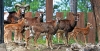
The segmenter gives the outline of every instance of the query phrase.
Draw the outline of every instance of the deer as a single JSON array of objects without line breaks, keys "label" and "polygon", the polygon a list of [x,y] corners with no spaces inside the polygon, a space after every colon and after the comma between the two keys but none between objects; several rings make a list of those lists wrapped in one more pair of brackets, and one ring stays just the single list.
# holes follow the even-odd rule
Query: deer
[{"label": "deer", "polygon": [[4,26],[4,43],[7,43],[12,42],[12,32],[14,32],[14,42],[20,42],[20,39],[22,39],[22,35],[21,32],[24,26],[28,24],[27,23],[26,19],[23,18],[17,21],[19,22],[15,24],[8,24]]},{"label": "deer", "polygon": [[66,40],[64,41],[66,41],[65,44],[66,45],[68,46],[68,33],[73,31],[73,30],[77,24],[77,23],[79,19],[79,14],[76,14],[72,13],[74,18],[74,20],[64,19],[62,19],[58,18],[58,23],[59,21],[58,25],[58,29],[61,30],[65,31],[64,32],[64,35]]},{"label": "deer", "polygon": [[[27,13],[26,11],[25,13],[25,11],[30,9],[30,5],[29,4],[23,5],[19,4],[15,4],[15,8],[17,11],[15,16],[19,19],[25,18]],[[22,31],[21,32],[23,37],[24,37],[23,33],[25,32],[25,28],[29,26],[27,25],[28,26],[24,26]]]},{"label": "deer", "polygon": [[[41,34],[42,33],[46,33],[46,46],[52,48],[50,49],[54,49],[52,47],[52,35],[55,34],[58,28],[57,29],[58,25],[57,27],[57,21],[56,20],[52,20],[50,21],[37,23],[32,24],[31,28],[31,32],[30,33],[34,35],[34,47],[35,45],[37,49],[38,47],[37,40]],[[27,39],[27,45],[29,40],[30,39]],[[26,47],[27,47],[27,46],[26,45]]]},{"label": "deer", "polygon": [[[29,4],[27,4],[23,6],[21,4],[17,4],[16,3],[15,8],[17,11],[5,12],[4,13],[4,24],[17,23],[18,19],[22,19],[20,18],[25,17],[25,10],[29,10],[30,8]],[[19,8],[19,9],[18,10],[18,8]]]},{"label": "deer", "polygon": [[69,36],[69,40],[71,36],[72,37],[73,37],[76,42],[78,42],[76,38],[78,36],[76,35],[82,34],[84,36],[85,44],[87,43],[86,38],[86,37],[89,33],[90,29],[93,28],[91,23],[88,22],[86,27],[84,28],[75,27],[71,34]]},{"label": "deer", "polygon": [[[56,37],[58,40],[58,44],[60,41],[60,37],[63,41],[64,37],[64,31],[62,30],[58,30],[56,33]],[[63,42],[65,43],[64,40]]]},{"label": "deer", "polygon": [[34,18],[25,17],[25,20],[26,18],[28,25],[27,23],[27,27],[25,27],[25,30],[24,28],[22,32],[25,32],[25,38],[24,39],[26,44],[25,46],[27,49],[28,43],[29,39],[30,41],[30,36],[34,34],[32,34],[32,29],[33,25],[37,24],[35,23],[40,23],[40,19],[42,18],[38,17],[32,17]]}]

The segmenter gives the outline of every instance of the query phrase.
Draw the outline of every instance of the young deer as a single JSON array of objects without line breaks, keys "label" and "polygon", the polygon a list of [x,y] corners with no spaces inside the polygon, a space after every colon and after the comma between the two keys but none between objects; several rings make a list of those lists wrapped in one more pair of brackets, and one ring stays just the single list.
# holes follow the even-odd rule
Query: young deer
[{"label": "young deer", "polygon": [[58,30],[56,34],[57,40],[58,38],[58,44],[60,41],[61,38],[63,41],[64,37],[64,31],[62,30]]},{"label": "young deer", "polygon": [[88,35],[91,28],[92,28],[92,24],[91,23],[87,23],[87,26],[85,28],[81,28],[75,27],[73,31],[72,30],[72,34],[69,35],[69,40],[71,36],[73,37],[76,42],[78,42],[76,39],[77,35],[82,34],[83,34],[85,42],[86,43],[87,42],[86,39],[86,35]]},{"label": "young deer", "polygon": [[22,18],[22,19],[17,21],[19,22],[15,24],[8,24],[4,26],[4,43],[7,43],[12,42],[12,32],[14,32],[14,41],[16,42],[21,40],[22,39],[22,35],[21,32],[23,28],[26,24],[26,22],[27,24],[26,19]]}]

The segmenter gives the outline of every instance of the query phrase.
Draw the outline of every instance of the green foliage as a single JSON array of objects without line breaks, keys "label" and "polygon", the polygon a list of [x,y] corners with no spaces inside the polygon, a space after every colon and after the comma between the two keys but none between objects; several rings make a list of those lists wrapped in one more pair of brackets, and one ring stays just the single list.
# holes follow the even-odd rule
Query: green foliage
[{"label": "green foliage", "polygon": [[39,5],[39,0],[34,0],[30,3],[31,9],[33,12],[38,10],[40,3]]},{"label": "green foliage", "polygon": [[78,1],[77,5],[78,3],[77,9],[82,12],[88,12],[93,11],[90,9],[92,9],[90,5],[91,5],[90,2],[90,0],[78,0]]},{"label": "green foliage", "polygon": [[85,18],[85,25],[87,22],[87,13],[92,11],[91,4],[90,5],[90,0],[78,0],[78,1],[77,5],[78,3],[77,10],[80,12],[84,12],[85,16],[84,20]]},{"label": "green foliage", "polygon": [[[30,4],[30,8],[31,6],[30,11],[35,12],[39,10],[37,9],[42,9],[40,8],[45,9],[46,4],[45,6],[46,2],[46,0],[23,0],[19,1],[15,0],[4,0],[4,8],[8,10],[9,11],[15,10],[14,5],[17,3],[22,3],[23,2],[27,4]],[[64,17],[66,17],[66,12],[70,12],[70,8],[69,3],[70,5],[69,0],[60,0],[60,2],[57,1],[56,3],[58,4],[55,4],[53,8],[54,10],[54,12],[64,12]],[[91,0],[78,0],[77,4],[79,5],[77,7],[78,11],[87,13],[88,12],[92,11],[91,8],[90,4],[91,6],[90,1]],[[55,11],[56,8],[57,11]],[[7,8],[10,7],[12,8]]]},{"label": "green foliage", "polygon": [[63,12],[64,16],[65,19],[67,12],[70,12],[70,8],[68,4],[69,2],[69,0],[61,0],[61,2],[57,2],[57,5],[53,5],[55,6],[54,9],[58,9],[59,7],[59,12]]}]

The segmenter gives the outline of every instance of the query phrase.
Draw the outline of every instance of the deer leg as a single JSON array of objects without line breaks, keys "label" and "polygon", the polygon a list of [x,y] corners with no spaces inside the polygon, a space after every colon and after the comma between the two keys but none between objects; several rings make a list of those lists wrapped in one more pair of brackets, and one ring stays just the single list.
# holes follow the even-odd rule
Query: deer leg
[{"label": "deer leg", "polygon": [[57,34],[58,44],[60,40],[60,33]]},{"label": "deer leg", "polygon": [[25,47],[27,48],[28,44],[28,42],[30,38],[29,33],[30,35],[29,30],[26,30],[25,33],[25,43],[26,43]]},{"label": "deer leg", "polygon": [[82,35],[84,36],[85,44],[87,43],[86,40],[86,35]]},{"label": "deer leg", "polygon": [[52,36],[54,35],[50,34],[49,35],[49,41],[50,45],[49,43],[51,49],[53,49],[52,44]]},{"label": "deer leg", "polygon": [[68,36],[68,43],[70,41],[71,35],[70,33]]},{"label": "deer leg", "polygon": [[12,42],[12,32],[10,30],[7,35],[7,38],[9,42]]},{"label": "deer leg", "polygon": [[66,40],[65,45],[69,46],[68,45],[68,32],[65,32],[65,36]]},{"label": "deer leg", "polygon": [[19,44],[22,40],[22,33],[18,33],[18,38]]},{"label": "deer leg", "polygon": [[7,33],[5,33],[4,36],[4,43],[7,43]]},{"label": "deer leg", "polygon": [[12,41],[11,31],[10,30],[6,30],[5,35],[4,33],[5,42],[8,43]]},{"label": "deer leg", "polygon": [[76,35],[74,33],[73,37],[76,43],[78,43],[77,38],[76,40]]},{"label": "deer leg", "polygon": [[5,34],[5,41],[8,45],[9,41],[9,32],[8,30]]},{"label": "deer leg", "polygon": [[38,50],[37,38],[38,40],[40,33],[41,32],[36,32],[34,39],[34,44]]},{"label": "deer leg", "polygon": [[8,34],[9,34],[7,30],[4,35],[6,36],[4,36],[5,40],[5,43],[8,43]]},{"label": "deer leg", "polygon": [[64,44],[68,44],[66,42],[66,38],[64,33],[62,39]]},{"label": "deer leg", "polygon": [[29,48],[28,47],[28,43],[30,38],[28,37],[26,41],[25,40],[26,44],[25,46],[28,50]]},{"label": "deer leg", "polygon": [[18,38],[18,30],[15,30],[14,35],[14,42],[17,42]]},{"label": "deer leg", "polygon": [[70,40],[72,36],[73,39],[73,33],[69,34],[68,35],[68,43]]},{"label": "deer leg", "polygon": [[49,45],[48,41],[49,37],[49,34],[47,34],[46,37],[46,44],[47,48]]},{"label": "deer leg", "polygon": [[21,36],[22,36],[19,29],[18,31],[17,29],[17,40],[19,44],[21,41]]}]

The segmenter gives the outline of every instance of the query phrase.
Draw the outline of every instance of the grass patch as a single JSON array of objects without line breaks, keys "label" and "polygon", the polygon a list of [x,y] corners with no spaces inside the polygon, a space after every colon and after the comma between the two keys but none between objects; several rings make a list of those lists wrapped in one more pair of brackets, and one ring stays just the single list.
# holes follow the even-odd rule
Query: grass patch
[{"label": "grass patch", "polygon": [[[60,39],[59,42],[60,43],[58,43],[58,39],[55,37],[53,37],[52,40],[53,44],[62,44],[65,43],[63,41],[65,40]],[[42,37],[39,37],[37,41],[38,44],[43,44],[43,46],[46,42],[46,38]],[[69,44],[75,43],[75,41],[72,37],[69,41]],[[34,43],[33,37],[31,40],[30,38],[30,42],[33,43]],[[81,41],[77,41],[81,44],[85,44]]]},{"label": "grass patch", "polygon": [[38,44],[45,44],[46,42],[46,40],[42,37],[41,37],[37,40]]}]

